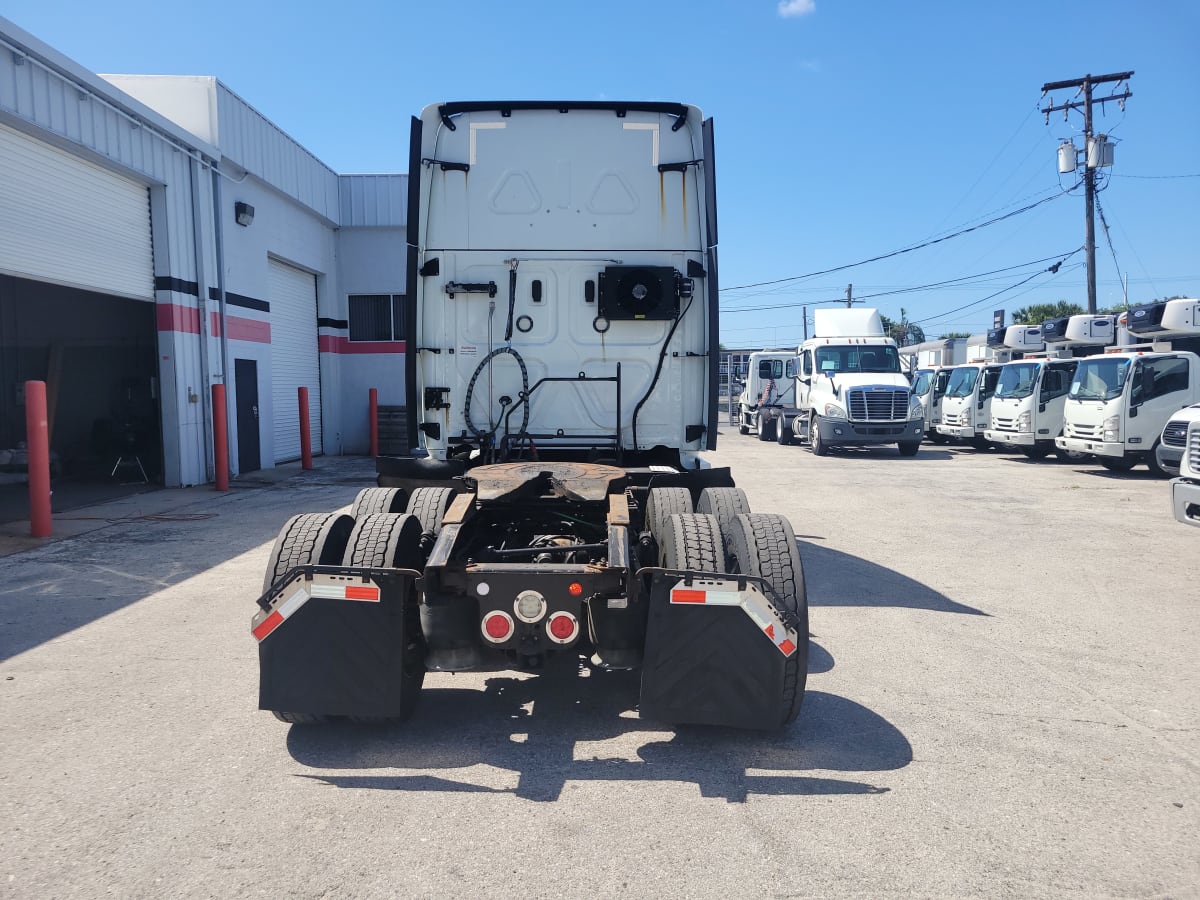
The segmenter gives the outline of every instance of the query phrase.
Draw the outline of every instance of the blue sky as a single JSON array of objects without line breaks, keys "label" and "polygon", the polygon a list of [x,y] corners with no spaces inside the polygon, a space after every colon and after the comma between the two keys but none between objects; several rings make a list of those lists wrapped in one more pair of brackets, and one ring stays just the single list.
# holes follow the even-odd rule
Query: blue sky
[{"label": "blue sky", "polygon": [[[1059,195],[1077,179],[1056,173],[1056,147],[1066,137],[1080,143],[1082,117],[1040,114],[1042,83],[1133,70],[1132,95],[1123,113],[1113,103],[1096,112],[1095,131],[1112,133],[1117,161],[1099,197],[1111,239],[1097,218],[1098,305],[1119,304],[1127,275],[1131,302],[1200,293],[1200,106],[1200,4],[1190,0],[1132,3],[1044,0],[891,2],[887,0],[710,0],[409,3],[401,2],[180,3],[119,0],[84,6],[73,0],[7,0],[4,16],[94,72],[215,75],[338,172],[395,172],[406,168],[408,119],[428,102],[469,99],[662,99],[694,103],[716,119],[723,343],[743,347],[795,345],[801,333],[801,305],[840,299],[848,286],[894,319],[902,308],[932,336],[951,330],[977,332],[989,327],[992,311],[1064,299],[1086,304],[1084,253],[1075,251],[1054,275],[1043,270],[1084,245],[1084,191]],[[968,234],[870,264],[754,289],[734,288],[840,267],[928,241],[1041,201],[1038,207]]]}]

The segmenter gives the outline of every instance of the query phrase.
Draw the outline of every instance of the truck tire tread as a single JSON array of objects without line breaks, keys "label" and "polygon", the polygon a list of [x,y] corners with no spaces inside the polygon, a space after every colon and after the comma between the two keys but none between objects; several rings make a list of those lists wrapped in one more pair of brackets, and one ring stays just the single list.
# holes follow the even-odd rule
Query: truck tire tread
[{"label": "truck tire tread", "polygon": [[351,508],[350,515],[357,520],[370,514],[383,513],[402,513],[406,511],[408,495],[402,488],[386,487],[373,487],[361,490],[356,497]]},{"label": "truck tire tread", "polygon": [[729,529],[735,517],[742,514],[747,514],[751,512],[749,501],[744,491],[736,487],[714,487],[703,489],[696,506],[696,513],[715,515],[725,541],[726,561],[728,565],[729,551],[728,539],[731,533]]},{"label": "truck tire tread", "polygon": [[349,515],[337,513],[306,513],[294,516],[285,523],[277,538],[269,560],[264,581],[264,592],[270,589],[274,582],[291,568],[307,565],[336,565],[341,563],[350,534],[354,527],[354,519]]},{"label": "truck tire tread", "polygon": [[670,516],[681,513],[693,513],[693,508],[691,495],[687,488],[679,487],[653,488],[648,492],[644,520],[644,528],[649,530],[661,547],[665,534],[668,529]]},{"label": "truck tire tread", "polygon": [[419,520],[423,532],[436,534],[440,531],[444,515],[455,494],[451,488],[441,487],[422,487],[414,490],[408,499],[406,512]]},{"label": "truck tire tread", "polygon": [[716,516],[700,513],[679,513],[671,516],[666,530],[660,543],[660,562],[663,567],[708,572],[726,572],[724,544],[720,527]]},{"label": "truck tire tread", "polygon": [[808,652],[808,610],[805,581],[802,563],[791,525],[785,517],[775,514],[744,514],[736,517],[730,528],[729,538],[735,566],[740,573],[764,578],[782,604],[799,620],[797,650],[785,663],[784,681],[779,701],[779,726],[793,722],[799,713],[806,685]]}]

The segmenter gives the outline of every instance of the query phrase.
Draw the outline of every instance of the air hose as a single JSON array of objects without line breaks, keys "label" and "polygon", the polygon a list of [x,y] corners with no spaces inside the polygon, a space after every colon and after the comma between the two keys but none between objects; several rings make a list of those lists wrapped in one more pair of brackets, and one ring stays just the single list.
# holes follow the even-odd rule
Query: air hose
[{"label": "air hose", "polygon": [[[470,413],[475,385],[479,376],[495,357],[503,353],[512,354],[521,371],[522,387],[520,398],[523,402],[523,417],[519,435],[527,432],[530,414],[528,398],[529,388],[529,379],[526,364],[518,352],[510,346],[506,345],[495,349],[488,353],[476,368],[468,383],[464,401],[464,421],[469,431],[477,438],[483,441],[493,437],[500,426],[503,416],[497,420],[497,425],[489,431],[480,430],[473,424]],[[503,397],[501,403],[507,406]]]}]

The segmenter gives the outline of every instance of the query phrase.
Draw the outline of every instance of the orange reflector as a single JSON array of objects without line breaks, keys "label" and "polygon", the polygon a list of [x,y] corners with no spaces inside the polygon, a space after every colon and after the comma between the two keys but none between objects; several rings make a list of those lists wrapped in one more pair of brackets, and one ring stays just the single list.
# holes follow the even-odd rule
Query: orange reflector
[{"label": "orange reflector", "polygon": [[380,592],[379,588],[371,586],[370,587],[364,586],[357,587],[353,586],[347,586],[345,590],[345,599],[378,601],[380,598]]},{"label": "orange reflector", "polygon": [[796,645],[789,639],[786,639],[778,645],[781,652],[786,656],[791,656],[796,649]]},{"label": "orange reflector", "polygon": [[695,603],[702,604],[706,602],[706,591],[683,589],[673,589],[671,596],[672,603]]},{"label": "orange reflector", "polygon": [[580,596],[583,590],[582,583],[574,582],[570,584],[568,589],[571,596]]},{"label": "orange reflector", "polygon": [[268,635],[284,621],[284,616],[277,611],[273,611],[256,627],[252,631],[253,636],[260,641]]}]

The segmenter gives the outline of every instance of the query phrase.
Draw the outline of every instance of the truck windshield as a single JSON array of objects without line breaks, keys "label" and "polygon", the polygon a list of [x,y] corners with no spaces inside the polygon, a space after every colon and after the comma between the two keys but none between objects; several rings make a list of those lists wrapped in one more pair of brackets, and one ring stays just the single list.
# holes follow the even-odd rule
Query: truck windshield
[{"label": "truck windshield", "polygon": [[1068,396],[1070,400],[1110,400],[1122,395],[1130,364],[1129,358],[1082,359],[1076,371]]},{"label": "truck windshield", "polygon": [[912,394],[919,397],[923,397],[929,392],[931,384],[931,372],[924,370],[919,370],[912,386]]},{"label": "truck windshield", "polygon": [[965,397],[971,395],[979,375],[979,369],[972,367],[956,368],[952,373],[946,392],[946,397]]},{"label": "truck windshield", "polygon": [[851,345],[847,346],[823,345],[816,348],[815,359],[817,372],[824,375],[865,372],[876,373],[900,373],[899,356],[895,347],[880,345]]},{"label": "truck windshield", "polygon": [[995,393],[996,398],[1024,398],[1032,395],[1036,383],[1039,364],[1034,363],[1006,364],[1001,370]]}]

